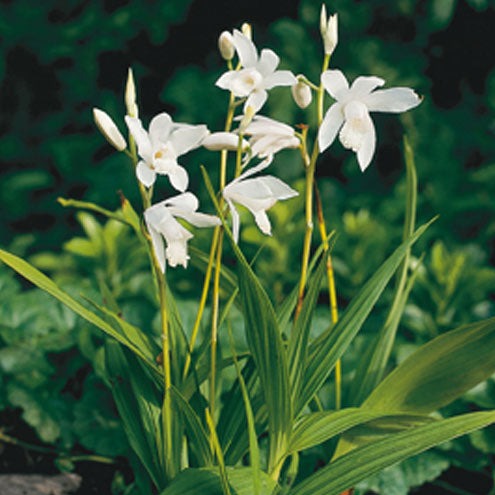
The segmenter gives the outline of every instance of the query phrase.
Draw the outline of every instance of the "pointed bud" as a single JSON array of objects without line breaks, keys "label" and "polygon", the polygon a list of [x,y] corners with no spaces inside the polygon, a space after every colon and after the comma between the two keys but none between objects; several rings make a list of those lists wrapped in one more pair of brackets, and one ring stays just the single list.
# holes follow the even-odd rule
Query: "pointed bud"
[{"label": "pointed bud", "polygon": [[233,37],[231,33],[227,31],[223,31],[220,35],[218,41],[218,47],[221,55],[223,59],[227,61],[232,60],[235,52],[235,49],[233,41]]},{"label": "pointed bud", "polygon": [[243,23],[241,27],[241,31],[248,39],[252,40],[252,26],[248,23]]},{"label": "pointed bud", "polygon": [[320,19],[320,30],[324,45],[325,54],[330,55],[332,54],[336,47],[338,42],[338,23],[337,14],[332,15],[327,19],[326,7],[323,3],[321,10]]},{"label": "pointed bud", "polygon": [[101,110],[93,107],[93,114],[94,120],[98,128],[105,138],[113,147],[119,151],[125,150],[127,146],[127,143],[114,122],[108,114]]},{"label": "pointed bud", "polygon": [[303,81],[299,75],[298,78],[298,82],[291,87],[292,95],[296,104],[302,109],[308,107],[312,100],[312,94],[310,86]]},{"label": "pointed bud", "polygon": [[136,90],[133,75],[132,69],[129,67],[127,81],[125,91],[125,102],[127,111],[127,115],[131,117],[138,118],[138,109],[136,103]]}]

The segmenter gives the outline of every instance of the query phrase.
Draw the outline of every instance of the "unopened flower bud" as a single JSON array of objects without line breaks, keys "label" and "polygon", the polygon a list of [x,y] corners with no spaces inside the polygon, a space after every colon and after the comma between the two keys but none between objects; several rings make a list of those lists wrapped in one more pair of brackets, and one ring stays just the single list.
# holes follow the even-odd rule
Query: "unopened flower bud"
[{"label": "unopened flower bud", "polygon": [[292,85],[291,89],[294,100],[297,105],[302,109],[308,107],[312,100],[312,94],[310,86],[298,77],[298,80],[296,84]]},{"label": "unopened flower bud", "polygon": [[227,31],[223,31],[220,35],[218,41],[218,47],[221,55],[223,59],[227,61],[232,60],[235,52],[235,48],[233,42],[233,37],[231,33]]},{"label": "unopened flower bud", "polygon": [[332,15],[327,18],[326,8],[323,3],[321,10],[320,19],[320,30],[324,45],[325,54],[330,55],[332,54],[336,47],[338,42],[338,23],[337,14]]},{"label": "unopened flower bud", "polygon": [[[202,146],[209,150],[213,151],[217,151],[224,150],[234,151],[238,150],[239,144],[239,137],[237,134],[229,132],[215,132],[206,137],[202,142]],[[244,151],[248,148],[249,145],[247,141],[243,139],[241,143],[241,150]]]},{"label": "unopened flower bud", "polygon": [[243,23],[241,27],[241,31],[247,38],[251,40],[252,38],[252,26],[248,23]]},{"label": "unopened flower bud", "polygon": [[93,108],[93,112],[94,120],[97,126],[105,138],[113,147],[119,151],[122,151],[126,149],[127,145],[126,141],[118,129],[116,125],[109,115],[105,112],[97,108]]},{"label": "unopened flower bud", "polygon": [[125,102],[127,111],[127,115],[131,117],[138,118],[138,109],[136,103],[136,90],[133,75],[132,69],[129,67],[127,81],[125,91]]}]

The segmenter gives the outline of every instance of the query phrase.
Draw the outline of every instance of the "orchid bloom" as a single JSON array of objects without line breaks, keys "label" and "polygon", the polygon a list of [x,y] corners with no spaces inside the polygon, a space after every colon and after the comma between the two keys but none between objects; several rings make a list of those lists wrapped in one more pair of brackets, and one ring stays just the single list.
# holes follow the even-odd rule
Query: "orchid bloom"
[{"label": "orchid bloom", "polygon": [[[209,227],[219,225],[220,221],[216,216],[200,213],[196,211],[198,207],[198,200],[194,194],[186,192],[158,203],[146,209],[144,215],[147,228],[150,234],[154,252],[160,268],[164,273],[166,261],[173,267],[180,265],[187,267],[188,256],[187,251],[187,243],[193,236],[188,230],[179,223],[176,217],[182,218],[196,227]],[[167,244],[165,249],[163,238]]]},{"label": "orchid bloom", "polygon": [[208,133],[207,127],[203,125],[190,125],[173,123],[171,117],[166,113],[161,113],[152,119],[147,133],[144,129],[140,119],[128,116],[125,117],[127,125],[138,147],[138,153],[141,158],[136,168],[136,176],[144,186],[151,187],[156,179],[156,174],[167,175],[173,187],[181,192],[185,191],[188,185],[188,175],[185,169],[177,162],[177,158],[193,149],[198,147],[203,139]]},{"label": "orchid bloom", "polygon": [[292,72],[287,70],[276,70],[279,63],[279,58],[271,49],[262,49],[260,57],[253,42],[245,35],[238,30],[234,30],[232,42],[238,55],[242,69],[227,71],[216,81],[216,85],[223,89],[229,90],[237,97],[247,97],[244,107],[244,113],[250,106],[255,113],[260,110],[267,99],[267,90],[279,86],[291,86],[298,81]]},{"label": "orchid bloom", "polygon": [[375,129],[369,113],[374,111],[383,112],[400,113],[415,107],[421,102],[421,98],[410,88],[400,87],[373,91],[385,83],[383,79],[376,77],[358,77],[350,87],[343,73],[338,70],[328,70],[322,74],[321,81],[325,89],[336,101],[327,111],[319,130],[318,137],[318,142],[321,153],[331,145],[340,129],[339,138],[343,146],[357,153],[357,159],[362,172],[366,169],[371,161],[376,147],[376,140]]},{"label": "orchid bloom", "polygon": [[253,178],[248,178],[252,175],[267,167],[270,163],[266,160],[245,172],[228,184],[223,190],[223,196],[229,207],[232,218],[232,226],[233,236],[236,243],[238,242],[240,225],[239,214],[233,203],[237,203],[245,207],[252,213],[259,228],[265,235],[271,235],[271,225],[268,217],[266,211],[274,205],[277,201],[291,198],[299,194],[275,176],[265,176]]},{"label": "orchid bloom", "polygon": [[288,125],[267,117],[258,115],[254,117],[250,124],[245,128],[244,133],[250,137],[249,142],[251,150],[251,156],[262,158],[266,158],[271,162],[274,154],[283,149],[288,148],[298,148],[300,145],[300,140],[296,137],[294,129]]}]

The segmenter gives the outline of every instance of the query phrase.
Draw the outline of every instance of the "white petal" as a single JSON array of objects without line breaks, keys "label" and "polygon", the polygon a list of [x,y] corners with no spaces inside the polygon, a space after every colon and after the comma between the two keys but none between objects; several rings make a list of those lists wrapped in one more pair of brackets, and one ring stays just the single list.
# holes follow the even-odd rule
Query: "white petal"
[{"label": "white petal", "polygon": [[278,200],[288,199],[296,196],[300,193],[293,189],[281,180],[273,176],[264,176],[259,178],[260,182],[270,190],[272,195]]},{"label": "white petal", "polygon": [[156,179],[156,172],[148,166],[146,162],[140,161],[136,167],[136,175],[138,179],[144,186],[148,188],[152,186]]},{"label": "white petal", "polygon": [[265,116],[257,115],[253,119],[251,123],[247,126],[245,130],[245,134],[252,135],[260,134],[264,135],[269,134],[276,134],[282,136],[294,136],[294,130],[291,126]]},{"label": "white petal", "polygon": [[255,220],[259,228],[263,233],[267,235],[271,235],[271,225],[268,217],[265,211],[266,210],[261,210],[255,213],[254,214]]},{"label": "white petal", "polygon": [[326,90],[332,97],[338,101],[345,96],[349,89],[349,86],[347,80],[344,75],[340,70],[326,70],[321,76],[321,81],[323,85]]},{"label": "white petal", "polygon": [[167,242],[166,256],[169,264],[171,267],[175,267],[179,264],[186,268],[189,257],[187,253],[187,240],[179,240],[175,241]]},{"label": "white petal", "polygon": [[357,157],[360,168],[364,172],[370,163],[374,154],[376,145],[376,135],[374,125],[371,118],[367,117],[369,118],[369,124],[368,131],[364,136],[360,148],[357,153]]},{"label": "white petal", "polygon": [[255,113],[260,110],[266,101],[268,96],[267,92],[264,90],[257,90],[252,92],[246,101],[243,109],[245,114],[250,106]]},{"label": "white petal", "polygon": [[161,235],[154,229],[148,225],[148,230],[150,234],[153,248],[155,255],[159,265],[163,274],[165,271],[165,251],[163,239]]},{"label": "white petal", "polygon": [[255,68],[265,77],[273,73],[276,69],[280,61],[279,57],[272,50],[268,49],[263,49],[259,60]]},{"label": "white petal", "polygon": [[385,82],[384,80],[378,77],[372,76],[361,76],[356,78],[352,84],[350,90],[349,99],[360,99],[364,97],[370,93],[376,88],[382,86]]},{"label": "white petal", "polygon": [[239,59],[241,63],[242,67],[247,68],[255,66],[258,60],[258,56],[256,48],[254,44],[251,40],[238,30],[234,30],[233,37],[233,42],[237,52]]},{"label": "white petal", "polygon": [[174,216],[176,215],[175,211],[186,211],[193,212],[197,210],[199,205],[199,202],[197,198],[194,194],[190,192],[186,192],[167,199],[163,203],[166,207],[171,207],[170,210]]},{"label": "white petal", "polygon": [[231,200],[224,196],[230,209],[230,210],[232,221],[232,232],[235,243],[237,244],[239,239],[240,221],[238,212]]},{"label": "white petal", "polygon": [[171,185],[178,191],[183,192],[187,189],[189,181],[188,173],[182,166],[178,165],[172,169],[168,174]]},{"label": "white petal", "polygon": [[147,162],[150,163],[152,162],[152,148],[150,140],[148,134],[144,129],[140,120],[141,119],[125,116],[125,121],[129,129],[129,130],[135,141],[137,146],[139,155]]},{"label": "white petal", "polygon": [[160,143],[167,143],[172,126],[172,118],[166,113],[164,112],[157,115],[151,120],[149,128],[149,137],[154,148]]},{"label": "white petal", "polygon": [[186,128],[180,128],[172,132],[169,140],[175,151],[177,156],[184,154],[191,150],[200,146],[201,142],[208,134],[208,128],[204,125],[199,125]]},{"label": "white petal", "polygon": [[227,71],[219,77],[215,83],[215,85],[223,89],[226,89],[230,90],[231,85],[232,83],[232,79],[237,75],[237,71]]},{"label": "white petal", "polygon": [[366,97],[363,101],[370,111],[389,112],[396,113],[403,112],[415,107],[421,103],[421,98],[410,88],[397,87],[388,89],[375,91]]},{"label": "white petal", "polygon": [[290,71],[286,70],[281,70],[273,73],[264,78],[263,85],[265,89],[272,89],[273,87],[284,86],[291,86],[297,83],[297,79],[294,74]]},{"label": "white petal", "polygon": [[344,115],[343,117],[342,106],[338,103],[334,103],[328,110],[319,129],[318,136],[318,144],[321,153],[331,145],[335,138],[344,121]]},{"label": "white petal", "polygon": [[[211,134],[204,139],[201,144],[203,146],[207,149],[213,151],[227,150],[234,151],[238,149],[239,140],[239,136],[237,134],[228,132],[217,132]],[[248,142],[243,139],[242,142],[242,151],[248,146]]]}]

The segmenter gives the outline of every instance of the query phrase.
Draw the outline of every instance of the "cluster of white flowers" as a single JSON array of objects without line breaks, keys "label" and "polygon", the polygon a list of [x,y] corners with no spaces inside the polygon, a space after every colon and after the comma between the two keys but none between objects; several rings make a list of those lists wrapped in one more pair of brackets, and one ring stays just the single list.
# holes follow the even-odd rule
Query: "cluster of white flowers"
[{"label": "cluster of white flowers", "polygon": [[[237,243],[239,235],[239,215],[235,204],[239,204],[251,211],[260,230],[269,236],[271,227],[266,211],[278,201],[296,196],[297,192],[279,179],[270,175],[251,177],[270,165],[275,154],[284,148],[298,148],[302,146],[301,138],[291,126],[258,114],[267,100],[270,88],[289,85],[297,105],[305,109],[312,101],[311,83],[302,75],[295,76],[290,70],[277,70],[280,60],[272,50],[264,49],[259,53],[251,38],[251,27],[245,23],[241,30],[225,31],[219,36],[218,47],[230,69],[218,78],[215,85],[231,92],[238,102],[243,103],[243,114],[235,118],[239,123],[238,129],[231,132],[210,132],[206,126],[175,123],[165,111],[154,117],[146,131],[137,115],[134,83],[130,72],[126,92],[128,115],[124,118],[129,131],[136,144],[139,157],[136,167],[136,177],[146,189],[152,188],[159,174],[167,176],[173,188],[182,193],[151,206],[143,214],[160,267],[164,272],[166,260],[170,266],[188,266],[187,242],[193,235],[176,220],[181,218],[198,227],[218,226],[221,222],[216,216],[197,213],[198,199],[190,192],[186,192],[189,181],[188,171],[178,162],[179,157],[201,146],[211,150],[236,151],[245,154],[242,163],[244,171],[223,188],[222,193],[231,213],[233,234]],[[417,106],[421,100],[410,88],[375,89],[384,84],[384,80],[377,77],[358,77],[350,87],[343,73],[338,70],[325,70],[321,76],[321,85],[335,101],[328,109],[319,128],[317,139],[320,153],[333,143],[338,133],[343,146],[355,152],[360,168],[364,171],[372,160],[376,144],[376,135],[369,112],[402,112]],[[101,110],[94,108],[94,117],[97,125],[111,145],[120,151],[126,150],[128,144],[109,115]],[[320,20],[320,28],[326,58],[331,56],[338,43],[337,14],[328,17],[323,5]],[[234,69],[231,62],[237,53],[238,67]],[[247,169],[252,159],[262,160],[257,164]]]}]

